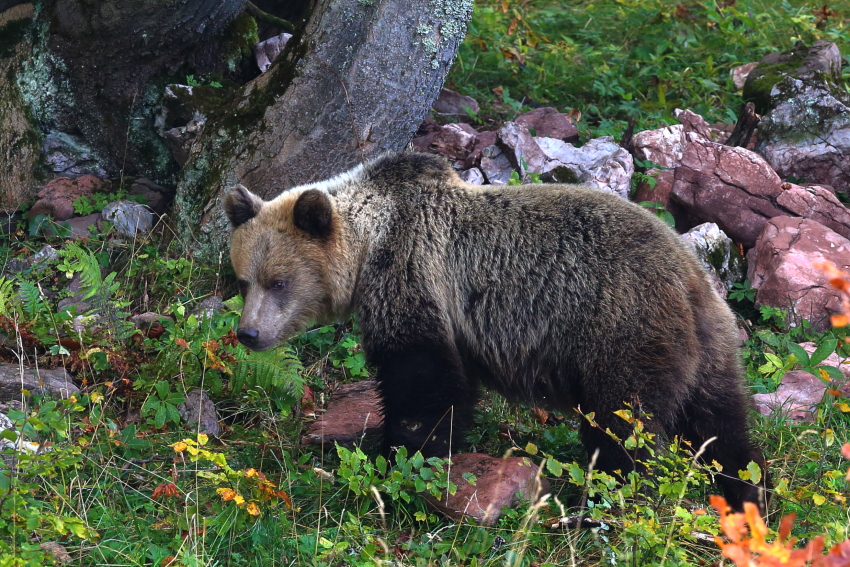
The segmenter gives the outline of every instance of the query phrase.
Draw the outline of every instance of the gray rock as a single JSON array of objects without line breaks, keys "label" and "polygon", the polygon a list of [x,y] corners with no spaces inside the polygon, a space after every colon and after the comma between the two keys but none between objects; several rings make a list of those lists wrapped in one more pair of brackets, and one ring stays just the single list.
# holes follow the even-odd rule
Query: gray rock
[{"label": "gray rock", "polygon": [[293,35],[285,32],[279,35],[260,42],[254,46],[254,52],[256,61],[261,73],[263,73],[267,71],[276,57],[284,48],[286,44]]},{"label": "gray rock", "polygon": [[153,215],[147,207],[138,203],[130,201],[119,201],[108,205],[103,209],[102,214],[104,220],[112,222],[119,234],[131,238],[135,238],[150,229],[153,225],[154,219]]},{"label": "gray rock", "polygon": [[186,393],[184,402],[178,405],[178,411],[181,417],[192,430],[195,431],[218,437],[221,431],[219,419],[215,405],[204,390],[196,389]]},{"label": "gray rock", "polygon": [[129,321],[133,322],[138,329],[146,329],[157,326],[162,326],[162,321],[169,321],[173,322],[173,318],[153,312],[145,312],[131,317]]},{"label": "gray rock", "polygon": [[480,169],[488,182],[495,185],[504,185],[508,183],[513,169],[511,162],[498,146],[492,145],[481,150],[480,165]]},{"label": "gray rock", "polygon": [[105,178],[109,176],[99,164],[92,150],[88,146],[82,137],[52,130],[45,138],[42,148],[42,153],[45,157],[46,162],[55,173],[73,177],[81,175],[92,174],[98,177]]},{"label": "gray rock", "polygon": [[38,265],[48,261],[57,260],[59,257],[58,251],[50,245],[45,245],[40,250],[40,251],[31,257],[31,266],[38,267]]},{"label": "gray rock", "polygon": [[631,178],[634,172],[634,162],[632,156],[615,142],[611,136],[591,140],[580,148],[553,138],[538,137],[534,139],[548,160],[542,172],[547,180],[568,183],[580,183],[627,198],[630,191]]},{"label": "gray rock", "polygon": [[27,367],[21,368],[17,365],[0,363],[0,403],[6,404],[12,401],[21,401],[23,397],[22,389],[42,395],[50,394],[63,399],[80,393],[79,388],[74,384],[64,368],[44,369],[35,370]]},{"label": "gray rock", "polygon": [[486,183],[484,176],[480,169],[474,167],[460,173],[460,178],[465,182],[474,185],[482,185]]},{"label": "gray rock", "polygon": [[775,107],[759,124],[759,140],[755,150],[762,155],[781,177],[793,176],[810,182],[830,184],[840,193],[850,194],[850,96],[840,88],[823,82],[810,82],[788,76],[771,89],[771,97],[778,101]]},{"label": "gray rock", "polygon": [[468,115],[466,108],[476,113],[480,110],[479,105],[477,101],[471,97],[463,95],[446,88],[442,88],[437,98],[432,107],[434,111],[439,114],[455,116],[463,116]]},{"label": "gray rock", "polygon": [[709,273],[714,274],[720,281],[725,290],[731,289],[734,283],[740,282],[745,277],[745,262],[738,249],[727,235],[714,223],[705,223],[695,227],[680,237],[693,249],[700,261]]},{"label": "gray rock", "polygon": [[224,304],[222,297],[214,295],[205,298],[191,311],[200,319],[211,318],[216,312],[224,310],[226,306]]},{"label": "gray rock", "polygon": [[[15,440],[7,439],[3,436],[0,436],[0,450],[7,449],[13,449],[18,453],[26,452],[31,453],[37,452],[40,448],[39,444],[28,441],[23,437],[19,428],[15,427],[15,423],[6,415],[0,412],[0,434],[15,436]],[[6,466],[12,466],[16,459],[3,454],[2,459]]]},{"label": "gray rock", "polygon": [[515,122],[506,122],[498,131],[498,142],[504,153],[511,163],[514,169],[518,170],[524,179],[528,173],[542,173],[546,171],[546,166],[549,160],[529,131],[527,127]]}]

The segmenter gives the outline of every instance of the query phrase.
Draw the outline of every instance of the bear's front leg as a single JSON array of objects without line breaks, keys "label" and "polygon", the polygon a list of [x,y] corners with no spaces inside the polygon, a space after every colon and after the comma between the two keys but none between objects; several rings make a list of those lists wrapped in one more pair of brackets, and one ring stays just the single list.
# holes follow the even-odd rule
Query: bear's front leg
[{"label": "bear's front leg", "polygon": [[393,352],[372,352],[370,358],[377,369],[377,384],[383,399],[384,419],[383,451],[389,456],[399,446],[406,447],[410,455],[419,449],[426,456],[444,456],[458,452],[457,447],[464,441],[464,434],[473,421],[473,411],[478,398],[478,388],[465,374],[456,350],[452,347],[432,344],[414,344]]}]

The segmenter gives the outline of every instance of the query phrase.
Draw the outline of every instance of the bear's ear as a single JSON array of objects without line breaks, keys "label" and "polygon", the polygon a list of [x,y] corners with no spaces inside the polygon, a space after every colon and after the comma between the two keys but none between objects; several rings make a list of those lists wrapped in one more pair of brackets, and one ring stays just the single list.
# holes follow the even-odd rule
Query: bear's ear
[{"label": "bear's ear", "polygon": [[223,206],[226,213],[233,227],[236,228],[250,220],[256,216],[262,208],[264,201],[242,185],[237,185],[226,195]]},{"label": "bear's ear", "polygon": [[318,238],[326,238],[332,231],[332,205],[327,194],[316,189],[310,189],[302,193],[298,198],[294,206],[293,215],[295,226],[312,236]]}]

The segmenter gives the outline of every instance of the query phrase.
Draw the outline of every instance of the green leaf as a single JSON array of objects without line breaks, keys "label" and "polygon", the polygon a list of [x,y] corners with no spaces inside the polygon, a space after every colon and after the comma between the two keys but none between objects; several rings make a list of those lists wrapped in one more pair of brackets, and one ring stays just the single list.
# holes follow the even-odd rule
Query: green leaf
[{"label": "green leaf", "polygon": [[546,466],[547,469],[553,476],[560,477],[563,471],[563,465],[555,459],[551,457],[547,459]]},{"label": "green leaf", "polygon": [[814,352],[811,356],[809,362],[809,366],[816,366],[822,362],[828,357],[835,352],[838,342],[836,339],[827,339],[821,343],[821,344]]},{"label": "green leaf", "polygon": [[792,342],[789,342],[787,345],[789,351],[799,362],[804,367],[812,365],[808,354],[800,345]]}]

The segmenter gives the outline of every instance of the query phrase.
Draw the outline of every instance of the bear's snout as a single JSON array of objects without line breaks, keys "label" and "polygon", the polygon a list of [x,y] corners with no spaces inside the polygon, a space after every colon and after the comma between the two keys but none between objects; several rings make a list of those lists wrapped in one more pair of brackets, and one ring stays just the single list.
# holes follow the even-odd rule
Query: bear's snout
[{"label": "bear's snout", "polygon": [[237,337],[240,342],[247,347],[257,350],[257,346],[259,337],[259,332],[256,328],[246,327],[240,327],[237,332]]}]

